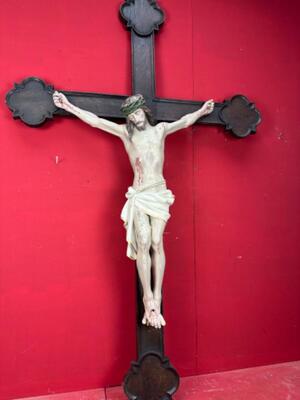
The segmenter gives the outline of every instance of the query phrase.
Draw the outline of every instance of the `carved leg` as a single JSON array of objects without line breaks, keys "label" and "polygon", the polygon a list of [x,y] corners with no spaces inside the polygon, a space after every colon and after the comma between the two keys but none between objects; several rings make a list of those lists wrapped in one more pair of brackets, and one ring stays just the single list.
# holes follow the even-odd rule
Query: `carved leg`
[{"label": "carved leg", "polygon": [[163,234],[166,224],[166,222],[160,219],[151,217],[151,226],[152,230],[151,235],[152,257],[152,264],[154,279],[153,291],[154,299],[159,315],[159,328],[166,325],[165,321],[161,313],[161,308],[162,286],[165,268],[165,255],[163,245]]},{"label": "carved leg", "polygon": [[144,324],[150,325],[154,327],[158,327],[157,315],[156,310],[156,305],[154,301],[153,294],[151,287],[151,260],[150,256],[151,236],[151,229],[149,217],[145,214],[138,210],[137,210],[135,215],[134,222],[136,234],[137,243],[138,247],[137,256],[137,268],[140,280],[142,285],[143,291],[143,300],[145,312],[142,322]]},{"label": "carved leg", "polygon": [[[154,329],[148,326],[142,325],[141,321],[144,310],[142,298],[140,281],[138,285],[137,308],[137,340],[138,358],[137,362],[132,362],[131,367],[124,379],[124,390],[128,399],[133,400],[172,400],[172,396],[178,388],[179,384],[179,377],[175,369],[173,368],[168,359],[164,354],[163,333],[163,329]],[[161,221],[155,221],[151,220],[152,230],[151,234],[152,244],[152,266],[154,274],[156,273],[156,278],[154,277],[154,292],[157,296],[161,295],[161,288],[165,262],[163,254],[162,241],[155,238],[162,238],[164,227]]]}]

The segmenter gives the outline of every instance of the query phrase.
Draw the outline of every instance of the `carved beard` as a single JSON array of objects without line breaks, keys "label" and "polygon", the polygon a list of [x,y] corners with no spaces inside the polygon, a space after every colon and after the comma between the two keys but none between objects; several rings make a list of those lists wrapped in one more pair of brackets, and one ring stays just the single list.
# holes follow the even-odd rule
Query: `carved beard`
[{"label": "carved beard", "polygon": [[145,129],[146,123],[146,118],[144,121],[140,121],[136,124],[134,124],[136,129],[139,131],[143,131]]}]

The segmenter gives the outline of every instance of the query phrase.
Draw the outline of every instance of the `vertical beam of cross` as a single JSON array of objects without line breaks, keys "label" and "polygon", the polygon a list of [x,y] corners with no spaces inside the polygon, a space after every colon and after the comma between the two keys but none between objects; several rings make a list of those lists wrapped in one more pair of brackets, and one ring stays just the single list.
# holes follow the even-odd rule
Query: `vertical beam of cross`
[{"label": "vertical beam of cross", "polygon": [[[152,100],[155,96],[155,92],[154,55],[154,35],[152,34],[147,37],[141,37],[137,35],[133,30],[131,34],[132,58],[132,92],[136,94],[137,93],[142,93],[146,100],[151,107]],[[145,65],[149,66],[146,71],[140,68],[142,62]]]},{"label": "vertical beam of cross", "polygon": [[[139,398],[144,399],[160,399],[167,395],[171,396],[177,389],[179,382],[179,376],[164,354],[164,341],[163,328],[158,330],[144,325],[141,322],[144,314],[142,286],[137,276],[137,340],[138,362],[133,364],[126,376],[124,382],[124,389],[129,399]],[[122,16],[131,30],[132,74],[132,90],[134,94],[140,93],[143,94],[147,104],[155,114],[154,100],[156,96],[155,89],[154,33],[154,32],[164,20],[164,12],[157,6],[156,2],[144,0],[136,1],[127,0],[121,7],[120,10]],[[150,383],[146,389],[144,387],[146,382]]]},{"label": "vertical beam of cross", "polygon": [[127,0],[120,6],[120,13],[126,24],[131,31],[131,48],[132,70],[132,90],[133,94],[142,93],[150,107],[155,95],[155,86],[154,37],[154,33],[164,21],[164,14],[155,1],[141,0]]}]

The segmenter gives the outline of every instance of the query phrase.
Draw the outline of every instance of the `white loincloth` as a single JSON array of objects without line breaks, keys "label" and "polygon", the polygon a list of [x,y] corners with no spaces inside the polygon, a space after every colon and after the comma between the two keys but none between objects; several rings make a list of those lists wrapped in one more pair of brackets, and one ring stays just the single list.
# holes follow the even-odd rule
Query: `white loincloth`
[{"label": "white loincloth", "polygon": [[127,200],[121,212],[121,218],[124,222],[124,225],[126,229],[127,253],[127,257],[135,261],[137,257],[137,247],[136,236],[134,226],[134,218],[135,210],[138,209],[149,216],[162,219],[162,220],[166,221],[170,218],[169,210],[169,206],[173,204],[175,198],[172,192],[164,187],[155,192],[148,190],[165,183],[163,180],[154,184],[150,185],[141,189],[134,189],[133,187],[129,187],[126,195]]}]

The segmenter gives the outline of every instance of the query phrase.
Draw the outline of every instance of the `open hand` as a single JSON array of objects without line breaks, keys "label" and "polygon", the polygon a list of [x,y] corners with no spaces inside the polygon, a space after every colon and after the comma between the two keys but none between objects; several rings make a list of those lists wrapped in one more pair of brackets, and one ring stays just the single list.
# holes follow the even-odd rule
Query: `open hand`
[{"label": "open hand", "polygon": [[209,99],[211,100],[206,101],[202,107],[203,115],[207,115],[211,113],[213,111],[214,107],[214,103],[213,99]]},{"label": "open hand", "polygon": [[55,91],[53,95],[53,100],[55,105],[60,108],[65,109],[67,109],[68,105],[70,104],[68,100],[64,94],[57,91]]}]

